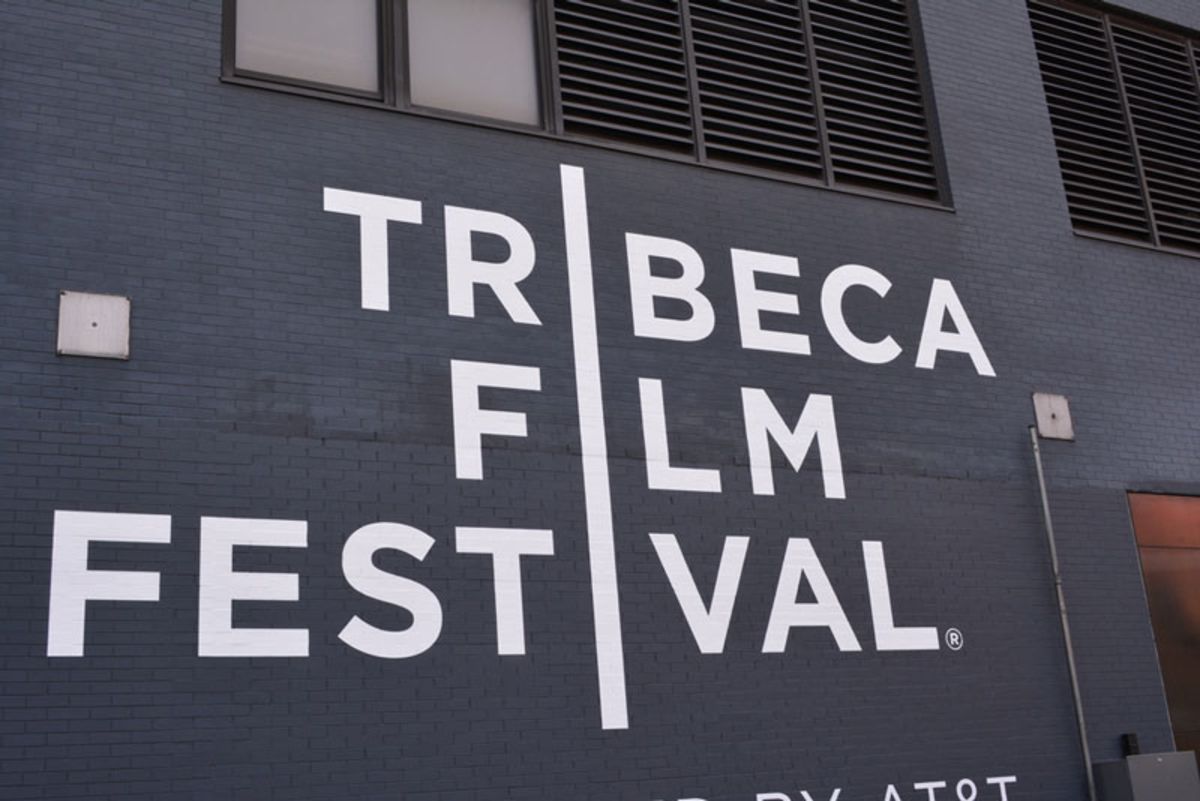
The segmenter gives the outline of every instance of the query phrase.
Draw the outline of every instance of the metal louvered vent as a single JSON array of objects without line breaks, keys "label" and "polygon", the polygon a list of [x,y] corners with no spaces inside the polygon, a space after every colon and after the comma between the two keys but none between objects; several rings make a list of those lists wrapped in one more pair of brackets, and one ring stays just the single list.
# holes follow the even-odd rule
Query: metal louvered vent
[{"label": "metal louvered vent", "polygon": [[905,0],[808,0],[834,179],[835,184],[854,184],[936,199],[939,191],[923,93],[912,41]]},{"label": "metal louvered vent", "polygon": [[824,165],[799,0],[776,0],[751,4],[730,3],[723,0],[690,0],[689,9],[706,157],[799,173],[821,179]]},{"label": "metal louvered vent", "polygon": [[555,0],[555,32],[564,133],[598,136],[634,144],[692,153],[695,143],[687,67],[679,4],[670,0]]},{"label": "metal louvered vent", "polygon": [[1054,0],[1029,0],[1029,10],[1071,216],[1075,230],[1143,242],[1174,249],[1200,251],[1200,76],[1197,72],[1193,41],[1184,35],[1069,2]]},{"label": "metal louvered vent", "polygon": [[829,186],[938,202],[941,189],[905,0],[554,0],[552,7],[559,125],[563,134],[669,152],[715,166],[773,174]]},{"label": "metal louvered vent", "polygon": [[1111,57],[1104,21],[1097,15],[1083,14],[1054,6],[1030,4],[1030,15],[1071,217],[1075,227],[1150,241],[1150,228],[1134,153],[1122,106],[1121,90]]},{"label": "metal louvered vent", "polygon": [[1157,235],[1162,245],[1200,250],[1200,98],[1197,93],[1197,77],[1188,42],[1184,39],[1137,30],[1113,23],[1112,34]]}]

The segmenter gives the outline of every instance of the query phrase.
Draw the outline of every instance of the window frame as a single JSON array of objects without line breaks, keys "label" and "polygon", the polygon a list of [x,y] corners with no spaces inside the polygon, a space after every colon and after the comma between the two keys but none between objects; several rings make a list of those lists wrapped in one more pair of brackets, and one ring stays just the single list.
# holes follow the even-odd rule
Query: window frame
[{"label": "window frame", "polygon": [[[921,90],[938,198],[932,199],[870,187],[836,183],[829,168],[820,180],[775,169],[706,158],[703,143],[703,129],[699,122],[699,89],[695,73],[694,46],[690,34],[688,0],[679,0],[684,28],[684,45],[697,146],[691,154],[595,136],[564,132],[553,0],[532,0],[534,11],[536,62],[541,124],[533,125],[410,103],[406,61],[402,56],[407,44],[407,0],[376,0],[378,23],[379,91],[372,93],[299,79],[240,70],[236,66],[236,34],[237,0],[222,0],[222,82],[460,123],[574,143],[731,173],[944,211],[954,211],[917,0],[903,0],[908,19],[918,83]],[[822,118],[819,133],[822,150],[829,151],[828,132]],[[814,95],[821,96],[818,82],[811,85]],[[805,1],[805,30],[810,30]]]},{"label": "window frame", "polygon": [[236,65],[237,23],[237,0],[222,0],[222,79],[236,79],[252,82],[256,85],[278,88],[291,88],[318,93],[322,96],[330,95],[345,96],[370,101],[385,102],[388,94],[387,71],[383,66],[392,60],[391,41],[383,35],[386,14],[385,10],[389,2],[376,0],[376,21],[377,89],[373,91],[363,90],[283,75],[238,69]]},{"label": "window frame", "polygon": [[237,0],[222,0],[222,80],[335,100],[365,102],[370,105],[432,117],[443,118],[522,131],[545,132],[552,102],[548,89],[554,84],[545,56],[547,40],[551,38],[546,2],[529,0],[534,8],[534,43],[537,50],[537,93],[541,123],[529,124],[416,104],[411,101],[407,60],[401,56],[407,52],[408,30],[407,20],[408,0],[376,0],[377,91],[371,92],[288,76],[238,69],[236,62],[237,24]]},{"label": "window frame", "polygon": [[[545,11],[547,4],[541,0],[527,0],[533,7],[533,41],[535,48],[536,76],[540,123],[527,124],[509,120],[413,103],[411,97],[411,84],[407,59],[401,55],[408,52],[408,0],[379,0],[379,7],[391,11],[392,19],[388,46],[390,65],[384,65],[384,71],[391,76],[395,92],[392,106],[399,110],[413,112],[428,116],[453,119],[466,122],[496,124],[509,130],[546,132],[552,101],[547,90],[554,82],[548,69],[545,42],[550,36],[550,21]],[[381,11],[381,17],[388,16]]]}]

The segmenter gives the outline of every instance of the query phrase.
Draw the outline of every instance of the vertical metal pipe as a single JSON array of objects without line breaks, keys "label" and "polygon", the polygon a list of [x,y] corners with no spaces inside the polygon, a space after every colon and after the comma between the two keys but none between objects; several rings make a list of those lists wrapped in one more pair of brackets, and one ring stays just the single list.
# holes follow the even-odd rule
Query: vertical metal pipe
[{"label": "vertical metal pipe", "polygon": [[1035,461],[1047,541],[1049,549],[1062,630],[1068,665],[1079,736],[1087,780],[1090,801],[1097,801],[1096,791],[1076,663],[1070,631],[1068,615],[1048,498],[1038,435],[1036,426],[1030,426],[1029,430]]}]

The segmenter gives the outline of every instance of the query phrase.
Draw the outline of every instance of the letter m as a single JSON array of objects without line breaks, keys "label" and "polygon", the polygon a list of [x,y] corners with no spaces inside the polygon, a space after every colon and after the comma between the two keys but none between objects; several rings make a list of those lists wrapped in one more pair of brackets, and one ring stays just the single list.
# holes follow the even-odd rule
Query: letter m
[{"label": "letter m", "polygon": [[774,495],[774,486],[770,443],[773,439],[786,456],[793,470],[799,471],[815,438],[817,444],[821,465],[825,498],[845,499],[844,482],[832,398],[822,394],[810,394],[795,426],[790,428],[781,416],[764,390],[755,388],[742,388],[742,397],[746,439],[749,452],[752,487],[755,495]]}]

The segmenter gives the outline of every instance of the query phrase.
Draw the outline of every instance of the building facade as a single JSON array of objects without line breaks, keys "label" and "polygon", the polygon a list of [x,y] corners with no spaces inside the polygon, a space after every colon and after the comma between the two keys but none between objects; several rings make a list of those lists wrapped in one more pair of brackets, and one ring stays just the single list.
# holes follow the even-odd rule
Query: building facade
[{"label": "building facade", "polygon": [[[1040,442],[1091,762],[1118,759],[1131,734],[1146,753],[1192,748],[1187,666],[1200,635],[1188,622],[1196,537],[1186,496],[1200,495],[1196,322],[1200,201],[1191,193],[1200,111],[1150,90],[1186,95],[1200,10],[1192,0],[1126,0],[1106,7],[1014,0],[553,3],[323,3],[17,0],[0,6],[0,342],[4,388],[0,395],[0,796],[16,799],[705,799],[709,801],[977,801],[1087,798],[1087,779],[1030,435],[1034,392],[1067,398],[1074,439]],[[1153,562],[1185,589],[1153,622],[1142,567]],[[1183,506],[1165,534],[1130,515],[1165,495]],[[1179,660],[1159,666],[1167,635]]]}]

